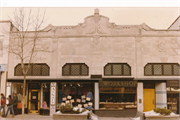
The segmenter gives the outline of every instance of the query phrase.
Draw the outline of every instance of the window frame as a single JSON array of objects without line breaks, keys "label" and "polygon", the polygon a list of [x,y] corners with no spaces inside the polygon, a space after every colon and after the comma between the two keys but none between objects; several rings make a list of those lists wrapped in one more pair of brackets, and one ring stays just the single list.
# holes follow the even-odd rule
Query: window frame
[{"label": "window frame", "polygon": [[[26,76],[50,76],[50,67],[45,63],[30,63],[30,67],[28,71],[29,72],[30,72],[30,74],[27,73]],[[33,66],[35,65],[40,65],[41,66],[40,69],[40,75],[37,75],[33,74]],[[20,63],[18,64],[14,67],[14,76],[23,76],[22,69],[22,67],[21,70],[21,75],[16,75],[16,68],[20,66],[21,67],[21,64]],[[43,71],[42,69],[43,65],[48,67],[48,74],[46,75],[42,75]],[[28,65],[28,63],[24,63],[24,66]],[[29,71],[29,70],[30,70],[30,71]]]},{"label": "window frame", "polygon": [[[173,73],[175,73],[174,70],[174,65],[176,65],[180,67],[180,65],[177,63],[147,63],[144,67],[144,76],[146,76],[180,76]],[[161,65],[161,71],[162,71],[160,75],[158,75],[154,74],[154,65]],[[171,74],[164,74],[164,65],[171,65]],[[151,75],[150,74],[146,74],[146,70],[145,70],[148,65],[151,65],[151,71],[152,69],[151,74]],[[180,72],[180,69],[179,70]]]},{"label": "window frame", "polygon": [[[104,67],[104,76],[131,76],[131,66],[129,64],[125,63],[107,63]],[[116,74],[113,74],[113,65],[121,65],[121,75],[119,74],[120,75]],[[105,72],[105,70],[108,65],[112,66],[111,67],[111,75],[107,75]],[[129,68],[130,72],[129,75],[125,74],[124,73],[124,65],[125,65]]]},{"label": "window frame", "polygon": [[[84,63],[67,63],[63,65],[62,70],[62,76],[85,76],[89,76],[89,67]],[[79,65],[79,70],[80,68],[79,72],[80,71],[78,75],[72,75],[72,68],[71,70],[72,66],[73,65]],[[82,65],[86,66],[87,70],[87,74],[86,75],[82,75]],[[63,71],[64,67],[67,67],[65,66],[69,66],[69,68],[68,75],[63,73],[65,72]]]}]

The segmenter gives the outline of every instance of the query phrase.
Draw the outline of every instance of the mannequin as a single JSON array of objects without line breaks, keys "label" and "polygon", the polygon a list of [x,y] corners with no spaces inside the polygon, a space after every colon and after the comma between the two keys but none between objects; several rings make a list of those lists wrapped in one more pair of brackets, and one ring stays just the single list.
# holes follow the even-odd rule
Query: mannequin
[{"label": "mannequin", "polygon": [[89,100],[93,100],[93,95],[91,91],[90,92],[90,88],[87,94],[87,97],[91,99]]}]

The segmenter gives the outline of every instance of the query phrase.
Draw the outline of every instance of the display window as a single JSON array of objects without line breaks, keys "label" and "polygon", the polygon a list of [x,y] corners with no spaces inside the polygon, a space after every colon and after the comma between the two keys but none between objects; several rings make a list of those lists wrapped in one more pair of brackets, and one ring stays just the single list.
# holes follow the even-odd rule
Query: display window
[{"label": "display window", "polygon": [[[22,104],[23,100],[22,102],[23,96],[23,83],[13,83],[12,86],[13,91],[12,92],[12,97],[13,95],[12,99],[14,97],[13,94],[16,93],[17,93],[18,101],[17,108],[22,108]],[[26,89],[24,101],[24,105],[26,109],[27,107],[27,99],[26,95],[27,93],[27,89]]]},{"label": "display window", "polygon": [[100,87],[99,90],[100,98],[99,107],[100,105],[99,109],[105,109],[103,110],[114,109],[120,110],[127,109],[136,109],[137,107],[137,88],[135,87]]},{"label": "display window", "polygon": [[62,83],[58,83],[57,96],[57,108],[58,108],[62,105],[69,104],[73,104],[71,105],[76,106],[84,108],[89,108],[93,109],[94,105],[94,83],[88,82],[89,83],[85,82],[60,82]]},{"label": "display window", "polygon": [[41,103],[42,105],[42,107],[40,108],[49,109],[50,105],[50,83],[43,83],[42,86],[43,91],[42,96],[43,102]]},{"label": "display window", "polygon": [[179,101],[180,93],[180,88],[178,87],[168,87],[166,88],[167,92],[167,109],[169,109],[175,113],[178,113],[179,109],[179,103],[178,105]]}]

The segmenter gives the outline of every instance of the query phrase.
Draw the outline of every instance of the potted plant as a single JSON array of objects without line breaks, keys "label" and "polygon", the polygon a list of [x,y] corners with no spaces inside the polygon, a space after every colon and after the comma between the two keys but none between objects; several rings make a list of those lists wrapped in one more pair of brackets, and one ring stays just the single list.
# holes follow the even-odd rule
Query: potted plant
[{"label": "potted plant", "polygon": [[84,108],[73,107],[72,104],[64,104],[66,105],[62,105],[59,110],[60,110],[60,111],[54,114],[53,115],[53,120],[61,120],[59,119],[65,120],[69,120],[73,119],[80,120],[87,120],[87,118],[89,111]]},{"label": "potted plant", "polygon": [[167,109],[166,108],[166,107],[162,108],[156,108],[153,110],[148,112],[144,112],[145,114],[146,120],[179,120],[179,115],[178,115]]}]

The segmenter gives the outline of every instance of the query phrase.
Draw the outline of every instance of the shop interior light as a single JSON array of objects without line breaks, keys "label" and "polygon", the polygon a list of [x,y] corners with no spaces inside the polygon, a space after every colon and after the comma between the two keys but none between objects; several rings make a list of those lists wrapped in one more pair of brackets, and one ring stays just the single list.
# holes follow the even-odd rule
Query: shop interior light
[{"label": "shop interior light", "polygon": [[66,84],[64,84],[64,87],[66,87]]},{"label": "shop interior light", "polygon": [[69,85],[72,86],[72,84]]},{"label": "shop interior light", "polygon": [[44,83],[43,86],[45,88],[47,88],[46,83]]}]

